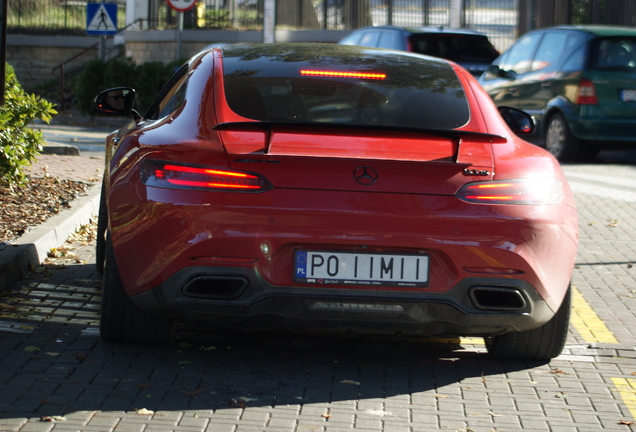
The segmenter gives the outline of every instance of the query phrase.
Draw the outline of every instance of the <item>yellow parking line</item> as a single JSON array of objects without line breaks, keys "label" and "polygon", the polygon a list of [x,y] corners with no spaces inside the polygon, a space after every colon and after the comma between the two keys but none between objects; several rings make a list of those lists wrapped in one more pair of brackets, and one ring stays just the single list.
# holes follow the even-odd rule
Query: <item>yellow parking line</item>
[{"label": "yellow parking line", "polygon": [[620,395],[624,403],[627,407],[631,414],[634,419],[636,419],[636,379],[612,378],[612,380]]},{"label": "yellow parking line", "polygon": [[618,341],[597,315],[587,302],[574,286],[572,287],[573,301],[572,312],[570,322],[587,343],[618,343]]}]

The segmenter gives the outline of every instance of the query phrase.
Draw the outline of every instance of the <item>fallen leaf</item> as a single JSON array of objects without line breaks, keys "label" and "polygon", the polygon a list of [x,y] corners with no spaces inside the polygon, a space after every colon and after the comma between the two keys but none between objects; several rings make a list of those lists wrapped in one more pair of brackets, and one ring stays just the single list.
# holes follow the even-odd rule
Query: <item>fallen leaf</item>
[{"label": "fallen leaf", "polygon": [[608,222],[610,223],[606,226],[609,227],[618,227],[618,220],[613,220],[609,219]]},{"label": "fallen leaf", "polygon": [[12,310],[16,309],[16,306],[11,305],[2,303],[0,303],[0,309]]},{"label": "fallen leaf", "polygon": [[595,222],[590,222],[589,221],[588,226],[591,226],[595,224]]},{"label": "fallen leaf", "polygon": [[56,415],[52,416],[44,416],[40,418],[40,420],[46,422],[64,421],[68,420],[63,416]]},{"label": "fallen leaf", "polygon": [[623,425],[628,425],[630,426],[636,424],[636,422],[633,421],[621,420],[617,423]]},{"label": "fallen leaf", "polygon": [[503,415],[499,414],[497,414],[491,411],[487,411],[486,413],[493,417],[503,417]]},{"label": "fallen leaf", "polygon": [[51,356],[59,356],[60,354],[61,353],[51,352],[47,352],[44,354]]},{"label": "fallen leaf", "polygon": [[245,404],[242,402],[240,402],[233,398],[230,398],[228,402],[228,405],[231,406],[235,406],[241,408],[245,408]]},{"label": "fallen leaf", "polygon": [[449,396],[447,395],[434,395],[435,398],[449,398]]},{"label": "fallen leaf", "polygon": [[142,409],[137,409],[136,412],[139,415],[150,415],[154,414],[154,411],[149,410],[145,408],[140,408]]},{"label": "fallen leaf", "polygon": [[333,417],[329,414],[322,414],[321,417],[326,418],[330,418]]},{"label": "fallen leaf", "polygon": [[140,388],[144,389],[149,387],[149,385],[145,384],[138,384],[137,386]]},{"label": "fallen leaf", "polygon": [[35,347],[36,346],[32,346],[24,348],[24,351],[29,352],[37,352],[41,351],[41,348]]},{"label": "fallen leaf", "polygon": [[568,396],[563,393],[559,393],[555,394],[555,397],[560,398],[568,398],[566,397]]},{"label": "fallen leaf", "polygon": [[179,364],[182,365],[193,364],[195,363],[185,360],[187,361],[179,361]]},{"label": "fallen leaf", "polygon": [[360,385],[360,382],[355,381],[351,380],[344,380],[339,383],[345,384]]},{"label": "fallen leaf", "polygon": [[568,373],[558,368],[554,368],[550,370],[549,373],[556,374],[569,375]]},{"label": "fallen leaf", "polygon": [[636,372],[630,372],[630,375],[636,376]]}]

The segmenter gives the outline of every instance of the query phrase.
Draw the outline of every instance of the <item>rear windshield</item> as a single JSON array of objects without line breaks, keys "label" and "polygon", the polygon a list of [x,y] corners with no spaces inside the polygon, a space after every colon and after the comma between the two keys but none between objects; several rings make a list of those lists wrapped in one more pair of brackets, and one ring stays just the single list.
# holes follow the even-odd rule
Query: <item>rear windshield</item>
[{"label": "rear windshield", "polygon": [[630,37],[621,37],[617,38],[602,38],[597,40],[592,44],[593,48],[592,63],[592,69],[598,70],[619,71],[628,71],[633,72],[636,68],[636,38]]},{"label": "rear windshield", "polygon": [[312,122],[447,129],[453,129],[468,123],[469,111],[463,89],[455,73],[446,62],[412,55],[373,49],[338,45],[302,44],[286,45],[273,44],[264,46],[237,46],[223,49],[224,86],[228,104],[233,111],[242,116],[260,121],[283,122]]},{"label": "rear windshield", "polygon": [[466,62],[475,61],[492,63],[498,55],[497,51],[486,37],[482,36],[472,35],[434,34],[415,34],[410,37],[413,51],[419,53],[447,59],[457,62]]}]

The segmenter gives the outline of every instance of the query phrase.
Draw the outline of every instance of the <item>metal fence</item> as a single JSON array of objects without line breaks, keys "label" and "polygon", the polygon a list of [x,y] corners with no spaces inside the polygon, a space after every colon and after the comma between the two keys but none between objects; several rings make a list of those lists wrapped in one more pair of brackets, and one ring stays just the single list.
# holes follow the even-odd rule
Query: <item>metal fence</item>
[{"label": "metal fence", "polygon": [[[12,33],[68,35],[84,35],[86,31],[86,1],[74,0],[12,0],[7,3],[7,32]],[[103,3],[118,3],[118,26],[122,26],[125,21],[125,0],[104,0]]]},{"label": "metal fence", "polygon": [[[520,35],[533,28],[540,28],[558,24],[584,24],[588,23],[607,24],[635,25],[636,1],[632,0],[462,0],[462,26],[480,31],[488,35],[499,50],[505,49]],[[423,26],[450,26],[450,0],[276,0],[276,29],[307,30],[319,29],[332,30],[350,30],[369,25],[393,25],[410,27]],[[8,3],[7,28],[9,33],[77,35],[85,34],[86,22],[86,2],[81,0],[13,0]],[[194,9],[185,13],[184,24],[187,28],[242,30],[263,30],[263,0],[199,0]],[[148,17],[143,26],[158,30],[175,28],[177,24],[176,13],[168,7],[166,0],[149,0]],[[125,21],[126,0],[104,0],[105,3],[118,3],[118,28],[122,28]]]}]

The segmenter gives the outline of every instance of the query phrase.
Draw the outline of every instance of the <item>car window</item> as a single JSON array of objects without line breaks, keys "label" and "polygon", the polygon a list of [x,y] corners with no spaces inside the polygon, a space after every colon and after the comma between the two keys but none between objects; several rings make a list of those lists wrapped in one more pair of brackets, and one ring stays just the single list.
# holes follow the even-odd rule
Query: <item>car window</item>
[{"label": "car window", "polygon": [[[344,45],[330,57],[316,56],[309,43],[304,53],[301,49],[294,58],[272,47],[256,58],[240,56],[243,48],[224,49],[224,84],[227,103],[232,110],[242,116],[260,121],[283,122],[310,122],[447,129],[453,129],[466,124],[469,119],[469,108],[462,86],[456,74],[447,62],[383,52],[361,54]],[[399,60],[392,61],[390,56],[399,56]]]},{"label": "car window", "polygon": [[410,38],[414,52],[433,56],[440,57],[459,62],[478,61],[492,62],[498,55],[497,51],[487,38],[482,36],[445,34],[414,34]]},{"label": "car window", "polygon": [[185,100],[186,82],[188,67],[184,65],[169,81],[153,104],[146,116],[149,119],[156,119],[164,117],[173,112],[180,107]]},{"label": "car window", "polygon": [[339,44],[348,45],[358,45],[359,42],[363,34],[363,32],[356,32],[342,39],[339,43]]},{"label": "car window", "polygon": [[530,69],[532,56],[533,56],[535,49],[542,35],[541,33],[534,33],[523,37],[514,45],[510,49],[507,54],[505,59],[505,63],[500,63],[499,65],[502,70],[508,71],[512,71],[518,74],[526,73]]},{"label": "car window", "polygon": [[575,72],[583,70],[584,66],[585,56],[585,46],[581,46],[572,53],[564,62],[560,69],[560,71],[564,73]]},{"label": "car window", "polygon": [[355,45],[361,46],[372,47],[376,47],[380,34],[380,32],[376,31],[370,31],[368,32],[364,32],[362,37],[358,43]]},{"label": "car window", "polygon": [[377,45],[377,47],[381,48],[392,49],[396,49],[397,45],[395,41],[395,36],[393,33],[389,32],[382,32],[380,35],[379,41]]},{"label": "car window", "polygon": [[542,38],[532,62],[531,70],[534,71],[542,69],[553,63],[554,61],[558,59],[563,52],[566,44],[567,34],[560,32],[548,32]]},{"label": "car window", "polygon": [[598,70],[633,71],[636,67],[636,38],[605,38],[598,41],[593,45],[598,47],[595,52],[593,68]]}]

